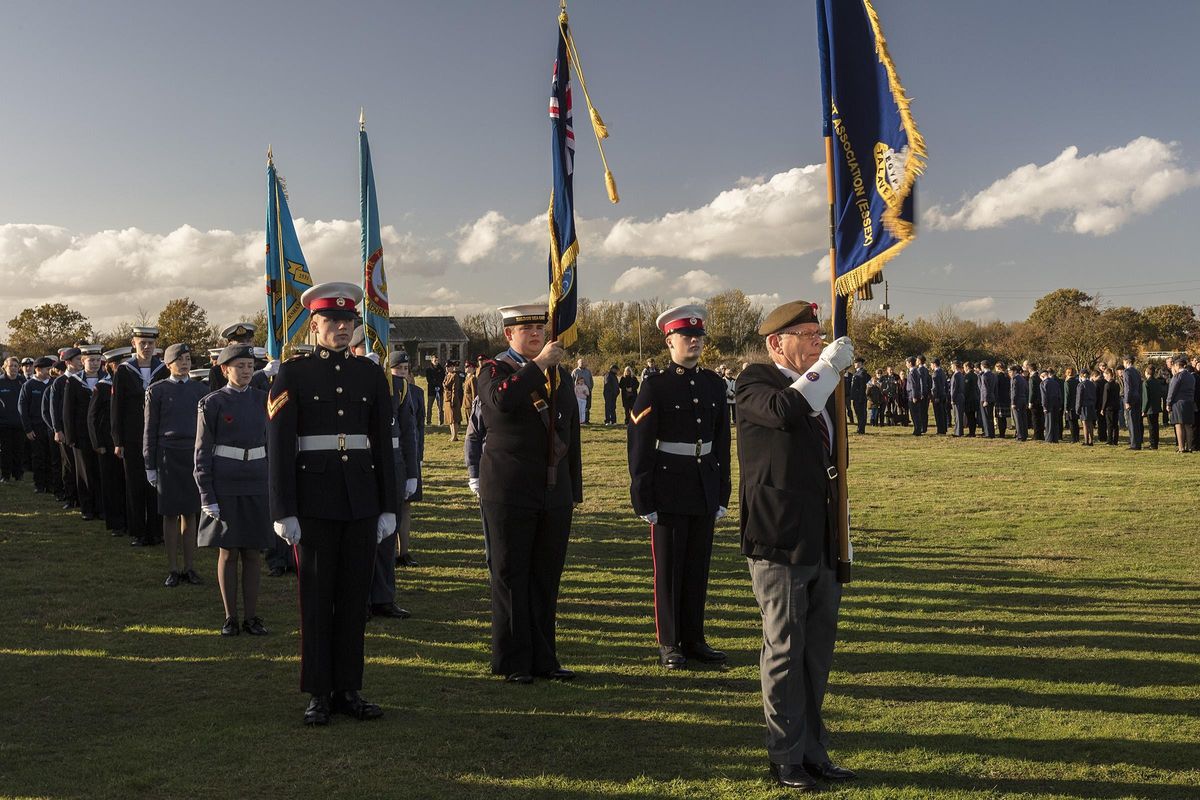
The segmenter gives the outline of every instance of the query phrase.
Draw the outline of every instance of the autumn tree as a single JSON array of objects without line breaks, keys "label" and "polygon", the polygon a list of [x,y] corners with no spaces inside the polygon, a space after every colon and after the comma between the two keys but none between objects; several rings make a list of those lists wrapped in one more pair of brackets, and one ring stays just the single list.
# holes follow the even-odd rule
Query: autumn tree
[{"label": "autumn tree", "polygon": [[1063,288],[1052,291],[1037,300],[1027,322],[1035,328],[1044,333],[1048,333],[1058,319],[1068,312],[1083,308],[1095,308],[1095,298],[1077,289]]},{"label": "autumn tree", "polygon": [[62,303],[48,303],[37,307],[25,309],[7,323],[11,333],[7,348],[14,354],[35,357],[55,352],[59,348],[73,344],[81,340],[91,340],[95,334],[90,322],[84,315]]},{"label": "autumn tree", "polygon": [[758,337],[757,329],[762,322],[764,314],[762,308],[753,304],[740,289],[734,289],[720,293],[709,298],[706,304],[708,315],[706,325],[710,345],[722,354],[731,355],[736,354],[755,344]]},{"label": "autumn tree", "polygon": [[1189,341],[1200,337],[1200,320],[1191,306],[1174,304],[1147,307],[1140,311],[1146,328],[1147,343],[1152,344],[1158,349],[1183,349]]},{"label": "autumn tree", "polygon": [[203,352],[216,345],[213,329],[208,320],[206,312],[187,297],[170,300],[158,315],[159,340],[164,348],[174,343],[187,343],[194,351]]}]

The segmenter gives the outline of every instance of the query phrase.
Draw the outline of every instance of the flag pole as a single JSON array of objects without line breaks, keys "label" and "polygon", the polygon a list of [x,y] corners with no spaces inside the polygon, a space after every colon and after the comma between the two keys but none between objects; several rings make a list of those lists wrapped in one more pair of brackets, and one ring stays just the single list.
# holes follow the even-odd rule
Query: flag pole
[{"label": "flag pole", "polygon": [[[848,583],[851,579],[851,570],[849,528],[848,490],[846,473],[848,458],[848,428],[846,414],[845,382],[839,372],[837,386],[835,390],[835,409],[836,419],[831,422],[838,433],[834,436],[835,448],[837,510],[837,579],[839,583]],[[830,240],[829,251],[831,288],[830,334],[831,340],[841,334],[848,334],[848,331],[837,332],[835,326],[838,304],[837,282],[836,221],[836,199],[833,158],[833,138],[828,135],[824,137],[827,174],[827,189],[829,208]]]}]

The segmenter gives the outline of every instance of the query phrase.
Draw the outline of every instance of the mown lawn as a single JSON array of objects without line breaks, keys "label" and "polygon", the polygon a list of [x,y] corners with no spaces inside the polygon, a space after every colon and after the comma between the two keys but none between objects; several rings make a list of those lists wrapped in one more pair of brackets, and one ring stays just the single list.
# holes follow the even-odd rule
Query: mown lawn
[{"label": "mown lawn", "polygon": [[[592,427],[584,433],[586,502],[577,514],[560,606],[560,656],[581,675],[573,684],[506,685],[487,674],[488,604],[477,509],[466,487],[460,450],[442,429],[430,429],[426,497],[416,520],[415,554],[422,566],[400,572],[401,602],[414,618],[368,624],[366,696],[385,707],[384,720],[311,730],[299,725],[305,699],[298,691],[298,618],[294,577],[265,579],[261,611],[272,636],[223,639],[212,552],[202,552],[203,586],[166,589],[163,549],[132,549],[23,486],[0,485],[0,795],[21,797],[624,798],[776,798],[783,794],[767,781],[757,667],[759,623],[732,516],[719,527],[710,588],[709,641],[731,653],[728,669],[665,674],[655,663],[647,530],[629,509],[622,430]],[[852,440],[851,494],[858,564],[843,603],[840,638],[826,707],[836,759],[860,772],[860,780],[827,794],[841,798],[1199,798],[1200,783],[1200,536],[1195,509],[1200,495],[1200,456],[1098,447],[912,437],[895,428]]]}]

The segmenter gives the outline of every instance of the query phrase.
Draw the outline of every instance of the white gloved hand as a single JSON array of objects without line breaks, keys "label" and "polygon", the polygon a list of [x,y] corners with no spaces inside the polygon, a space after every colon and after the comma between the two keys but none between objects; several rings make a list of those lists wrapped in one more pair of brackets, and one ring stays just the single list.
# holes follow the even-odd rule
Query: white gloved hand
[{"label": "white gloved hand", "polygon": [[854,364],[854,349],[851,341],[848,337],[844,336],[836,339],[824,348],[819,359],[829,364],[839,373],[848,369]]},{"label": "white gloved hand", "polygon": [[406,479],[404,491],[404,500],[408,500],[416,492],[418,484],[418,480],[415,478]]},{"label": "white gloved hand", "polygon": [[719,506],[716,512],[715,516],[715,520],[720,520],[728,514],[728,509],[723,506]]},{"label": "white gloved hand", "polygon": [[146,469],[146,479],[153,487],[157,488],[157,470]]},{"label": "white gloved hand", "polygon": [[480,486],[480,478],[468,478],[468,485],[470,489],[475,495],[477,497],[479,496]]},{"label": "white gloved hand", "polygon": [[216,520],[220,519],[219,505],[216,503],[212,503],[214,504],[202,506],[202,511],[207,515],[213,519]]},{"label": "white gloved hand", "polygon": [[278,372],[280,364],[279,360],[273,360],[268,362],[261,372],[270,378],[274,378]]},{"label": "white gloved hand", "polygon": [[640,518],[652,525],[657,524],[658,518],[658,513],[656,511],[646,515],[641,515]]},{"label": "white gloved hand", "polygon": [[382,512],[379,516],[377,524],[377,543],[381,542],[390,535],[395,532],[397,524],[395,513],[389,512]]},{"label": "white gloved hand", "polygon": [[273,527],[276,534],[287,542],[292,545],[298,544],[301,539],[301,532],[297,516],[290,516],[274,522]]}]

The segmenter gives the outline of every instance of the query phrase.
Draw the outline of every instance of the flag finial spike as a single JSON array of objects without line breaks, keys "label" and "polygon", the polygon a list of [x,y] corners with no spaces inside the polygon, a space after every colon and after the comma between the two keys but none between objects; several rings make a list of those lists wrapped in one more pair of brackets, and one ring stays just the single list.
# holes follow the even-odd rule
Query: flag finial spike
[{"label": "flag finial spike", "polygon": [[360,106],[360,117],[359,121],[360,125],[360,131],[365,130],[365,112],[364,108]]},{"label": "flag finial spike", "polygon": [[273,165],[273,153],[271,144],[269,143],[267,153],[267,161],[268,165]]},{"label": "flag finial spike", "polygon": [[561,25],[567,22],[568,16],[567,18],[566,0],[560,0],[560,6],[559,21]]}]

